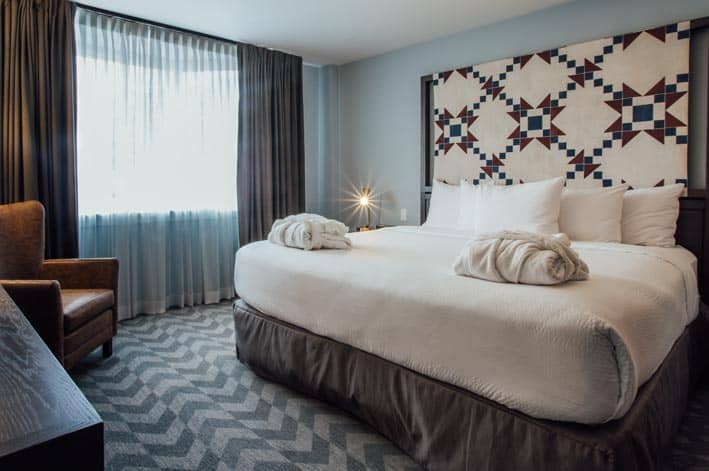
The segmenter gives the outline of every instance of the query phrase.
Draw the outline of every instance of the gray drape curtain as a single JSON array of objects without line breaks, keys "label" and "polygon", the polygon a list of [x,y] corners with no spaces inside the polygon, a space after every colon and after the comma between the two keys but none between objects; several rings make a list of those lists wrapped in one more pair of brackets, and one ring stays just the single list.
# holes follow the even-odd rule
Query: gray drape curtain
[{"label": "gray drape curtain", "polygon": [[266,238],[274,219],[303,211],[305,206],[302,71],[302,59],[293,55],[240,43],[237,49],[239,82],[239,114],[237,178],[238,212],[240,244]]},{"label": "gray drape curtain", "polygon": [[42,202],[46,211],[46,256],[52,258],[78,256],[78,232],[76,186],[75,91],[73,5],[66,0],[0,0],[0,204],[34,199]]}]

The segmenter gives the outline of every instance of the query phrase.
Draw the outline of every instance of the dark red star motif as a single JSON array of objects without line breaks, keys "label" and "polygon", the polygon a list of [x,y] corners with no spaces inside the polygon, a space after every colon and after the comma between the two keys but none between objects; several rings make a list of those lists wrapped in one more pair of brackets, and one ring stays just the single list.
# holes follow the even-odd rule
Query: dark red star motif
[{"label": "dark red star motif", "polygon": [[468,73],[468,69],[467,67],[463,67],[463,68],[454,69],[446,71],[442,73],[443,77],[443,82],[446,83],[449,78],[456,72],[462,76],[463,78],[467,78]]},{"label": "dark red star motif", "polygon": [[496,166],[504,166],[504,164],[494,153],[492,156],[492,162],[493,162],[491,166],[484,166],[480,168],[491,178],[493,177],[493,167]]},{"label": "dark red star motif", "polygon": [[601,68],[587,59],[584,60],[583,72],[569,76],[571,79],[582,87],[586,86],[585,85],[585,73],[589,72],[593,72],[602,70]]},{"label": "dark red star motif", "polygon": [[630,33],[623,35],[623,49],[625,49],[631,45],[635,40],[639,36],[644,33],[648,34],[665,43],[666,35],[666,27],[664,26],[659,27],[641,32]]},{"label": "dark red star motif", "polygon": [[493,79],[491,76],[482,87],[483,90],[491,90],[492,95],[493,99],[494,100],[504,88],[504,86],[500,87],[500,86],[495,87],[493,83]]},{"label": "dark red star motif", "polygon": [[586,163],[585,158],[584,152],[582,149],[573,159],[568,162],[569,164],[574,165],[583,165],[584,178],[588,177],[588,176],[600,166],[600,164]]},{"label": "dark red star motif", "polygon": [[443,131],[436,141],[436,144],[440,144],[444,145],[444,155],[453,147],[457,145],[465,152],[467,153],[467,142],[475,142],[478,140],[470,131],[470,127],[478,118],[478,116],[468,116],[468,107],[464,106],[461,110],[455,117],[450,111],[444,108],[443,117],[435,122],[441,131],[445,130],[445,121],[448,120],[458,118],[462,119],[462,124],[466,125],[465,128],[465,135],[463,138],[462,142],[450,143],[445,144],[445,133]]},{"label": "dark red star motif", "polygon": [[[529,143],[536,140],[542,144],[549,150],[551,146],[551,138],[565,135],[565,133],[555,126],[553,121],[556,117],[565,107],[563,106],[551,106],[551,96],[547,95],[539,104],[536,108],[532,106],[523,99],[520,99],[520,111],[507,112],[518,124],[517,128],[508,136],[508,139],[519,139],[520,145],[520,150],[524,150]],[[534,109],[540,109],[544,110],[545,108],[549,110],[550,122],[549,136],[537,137],[521,137],[521,129],[520,125],[521,117],[521,111],[526,111]]]},{"label": "dark red star motif", "polygon": [[546,50],[548,51],[544,51],[534,54],[529,54],[520,56],[520,69],[524,68],[524,67],[529,61],[532,58],[536,55],[546,62],[547,64],[551,64],[551,50]]},{"label": "dark red star motif", "polygon": [[683,127],[687,125],[666,110],[687,93],[686,91],[665,93],[665,79],[663,78],[641,96],[647,96],[664,95],[665,116],[664,117],[664,127],[642,130],[624,130],[622,114],[624,99],[638,97],[642,95],[627,85],[623,83],[622,98],[606,101],[606,104],[622,115],[606,129],[606,132],[622,132],[622,146],[624,146],[639,134],[644,132],[651,136],[659,142],[664,143],[666,128],[672,128]]}]

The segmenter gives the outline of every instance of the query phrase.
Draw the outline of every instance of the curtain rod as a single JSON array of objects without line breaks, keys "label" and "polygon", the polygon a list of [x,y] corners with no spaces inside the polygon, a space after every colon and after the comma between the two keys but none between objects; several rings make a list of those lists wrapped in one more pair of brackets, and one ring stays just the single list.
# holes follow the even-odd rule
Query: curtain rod
[{"label": "curtain rod", "polygon": [[[126,20],[145,24],[171,30],[182,33],[204,37],[209,39],[221,41],[236,45],[250,45],[250,44],[213,35],[167,24],[144,18],[141,18],[96,7],[77,2],[72,0],[72,3],[81,8],[105,15],[120,18]],[[696,30],[709,28],[709,16],[697,18],[690,20],[690,30]]]},{"label": "curtain rod", "polygon": [[77,2],[73,2],[77,7],[107,16],[115,17],[121,19],[145,24],[186,34],[194,35],[235,45],[249,45],[249,44],[213,35],[192,30],[162,23],[148,19],[136,17],[129,15],[108,10],[84,4]]}]

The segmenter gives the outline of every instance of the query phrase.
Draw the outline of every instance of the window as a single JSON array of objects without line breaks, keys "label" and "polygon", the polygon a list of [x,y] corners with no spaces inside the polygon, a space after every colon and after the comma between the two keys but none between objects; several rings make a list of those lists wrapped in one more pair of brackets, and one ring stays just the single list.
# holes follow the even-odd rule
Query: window
[{"label": "window", "polygon": [[113,17],[79,8],[76,15],[77,73],[79,241],[81,257],[117,257],[120,261],[118,310],[120,319],[143,313],[160,313],[170,307],[214,302],[233,296],[233,265],[238,241],[236,207],[236,169],[238,101],[236,45]]},{"label": "window", "polygon": [[161,213],[184,210],[236,210],[236,166],[237,104],[236,46],[221,42],[114,18],[81,10],[77,20],[78,193],[80,214],[145,213]]}]

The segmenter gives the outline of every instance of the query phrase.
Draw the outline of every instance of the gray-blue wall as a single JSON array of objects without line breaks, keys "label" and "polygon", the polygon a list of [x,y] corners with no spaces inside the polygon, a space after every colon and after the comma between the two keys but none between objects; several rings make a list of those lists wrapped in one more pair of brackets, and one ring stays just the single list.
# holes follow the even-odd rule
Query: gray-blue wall
[{"label": "gray-blue wall", "polygon": [[306,211],[317,213],[321,212],[320,199],[320,194],[318,185],[319,173],[318,167],[319,163],[319,139],[321,127],[319,118],[320,68],[308,65],[303,65],[303,102],[305,159]]},{"label": "gray-blue wall", "polygon": [[[306,143],[317,135],[319,150],[311,155],[305,171],[318,173],[307,176],[308,194],[317,201],[310,206],[329,216],[341,218],[352,224],[356,223],[345,201],[352,186],[370,183],[382,194],[381,223],[400,223],[400,208],[407,210],[409,225],[418,223],[420,188],[420,128],[419,109],[421,76],[459,66],[474,64],[632,31],[680,20],[709,16],[709,0],[578,0],[574,2],[508,21],[484,27],[337,67],[331,66],[318,69],[317,77],[319,90],[317,130],[307,130],[314,122],[306,122]],[[706,41],[702,47],[706,56]]]},{"label": "gray-blue wall", "polygon": [[340,217],[336,198],[329,196],[337,193],[339,170],[339,128],[337,124],[339,119],[339,106],[338,69],[335,65],[321,66],[303,65],[304,125],[306,206],[306,211],[336,217]]}]

